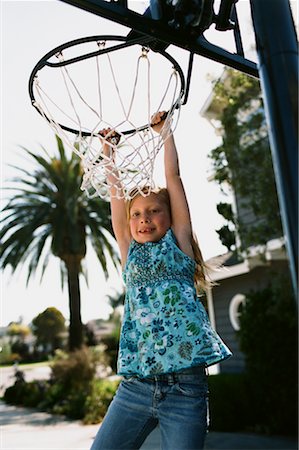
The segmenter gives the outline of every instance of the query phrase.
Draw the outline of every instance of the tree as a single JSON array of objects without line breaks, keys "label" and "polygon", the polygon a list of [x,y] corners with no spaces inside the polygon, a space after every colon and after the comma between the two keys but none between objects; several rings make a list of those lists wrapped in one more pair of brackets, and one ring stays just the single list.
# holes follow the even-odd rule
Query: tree
[{"label": "tree", "polygon": [[12,322],[8,325],[7,334],[10,338],[10,349],[15,359],[22,360],[28,360],[30,357],[30,351],[29,346],[26,340],[31,333],[30,327],[22,323],[22,319],[18,322]]},{"label": "tree", "polygon": [[233,212],[231,204],[221,202],[217,204],[217,212],[225,218],[227,222],[227,225],[222,226],[220,229],[216,230],[223,245],[226,246],[229,251],[236,249],[236,240],[234,231],[235,227],[235,221]]},{"label": "tree", "polygon": [[15,322],[11,322],[8,326],[7,333],[9,336],[18,338],[19,339],[23,341],[24,341],[26,337],[30,334],[30,330],[29,326],[22,323]]},{"label": "tree", "polygon": [[124,291],[120,293],[116,292],[115,293],[114,295],[107,295],[109,303],[113,310],[110,316],[110,320],[111,318],[112,320],[115,315],[116,310],[119,310],[120,307],[123,307],[125,300],[125,291]]},{"label": "tree", "polygon": [[210,155],[214,172],[214,178],[219,184],[223,190],[226,183],[232,187],[237,196],[237,210],[246,209],[254,214],[255,220],[250,223],[242,218],[242,214],[229,215],[229,204],[219,205],[218,211],[223,215],[227,222],[223,228],[217,231],[224,245],[230,249],[234,242],[232,233],[235,228],[241,238],[242,250],[252,245],[265,244],[270,238],[283,236],[282,229],[274,175],[261,92],[259,82],[255,79],[233,69],[226,69],[226,75],[216,82],[214,88],[214,100],[217,104],[217,110],[221,112],[218,118],[221,122],[223,141],[221,145],[211,151]]},{"label": "tree", "polygon": [[39,265],[42,269],[42,276],[46,269],[49,256],[52,254],[61,260],[62,281],[66,277],[68,284],[70,317],[69,344],[70,349],[80,348],[83,342],[79,277],[82,272],[82,261],[86,255],[87,238],[91,243],[106,277],[108,277],[107,258],[109,257],[117,268],[120,260],[115,249],[111,223],[109,203],[99,198],[88,198],[80,189],[82,174],[82,170],[79,158],[74,154],[68,157],[60,138],[56,136],[58,147],[58,156],[51,156],[43,149],[45,156],[35,154],[27,149],[23,149],[26,153],[37,165],[35,170],[31,171],[20,167],[15,167],[22,175],[13,179],[15,193],[3,209],[2,229],[0,235],[2,243],[0,255],[0,266],[4,268],[10,266],[13,271],[20,265],[28,263],[27,284]]},{"label": "tree", "polygon": [[113,323],[113,328],[110,334],[102,337],[101,341],[106,347],[105,352],[108,356],[110,366],[115,373],[117,370],[117,358],[119,346],[119,342],[121,329],[121,320],[123,313],[123,307],[125,299],[125,291],[117,292],[113,295],[108,295],[108,300],[112,309],[112,311],[109,317],[108,322]]},{"label": "tree", "polygon": [[32,320],[32,330],[37,339],[36,346],[42,346],[44,350],[48,350],[49,352],[53,354],[55,349],[62,347],[63,338],[62,333],[66,330],[65,323],[65,319],[61,312],[54,307],[49,307],[44,311],[37,316]]}]

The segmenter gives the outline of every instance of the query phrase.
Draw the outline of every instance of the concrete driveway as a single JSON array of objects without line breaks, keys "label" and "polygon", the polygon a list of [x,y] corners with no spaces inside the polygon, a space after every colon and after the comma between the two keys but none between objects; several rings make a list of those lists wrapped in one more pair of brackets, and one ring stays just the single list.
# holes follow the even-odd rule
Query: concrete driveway
[{"label": "concrete driveway", "polygon": [[[0,421],[1,425],[0,450],[89,450],[100,425],[84,425],[79,421],[71,421],[59,416],[53,416],[49,414],[31,409],[13,406],[0,402]],[[207,435],[205,449],[209,450],[291,450],[298,450],[297,440],[280,437],[271,437],[254,434],[236,433],[220,433],[212,432]],[[50,376],[50,366],[42,366],[33,368],[29,366],[24,372],[26,381],[46,379]],[[14,383],[14,367],[0,368],[1,377],[0,382],[0,395],[3,395],[4,390]],[[143,444],[141,450],[160,450],[159,428],[156,428]]]},{"label": "concrete driveway", "polygon": [[[31,409],[12,406],[0,402],[1,439],[0,446],[1,450],[89,450],[99,425],[84,425],[78,421],[70,421],[58,416],[53,416],[49,414]],[[298,449],[296,440],[278,437],[269,437],[252,434],[222,433],[210,432],[207,438],[205,450],[249,450],[253,449],[268,450],[294,450]],[[148,438],[143,445],[141,450],[159,450],[160,446],[159,429],[157,428]]]}]

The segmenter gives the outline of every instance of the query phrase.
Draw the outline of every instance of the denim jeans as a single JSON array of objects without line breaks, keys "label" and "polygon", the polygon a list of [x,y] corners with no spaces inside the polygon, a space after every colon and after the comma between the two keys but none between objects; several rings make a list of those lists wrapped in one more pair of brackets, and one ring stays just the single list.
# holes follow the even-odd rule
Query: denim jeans
[{"label": "denim jeans", "polygon": [[203,367],[198,367],[174,374],[170,374],[148,378],[127,377],[123,379],[102,423],[92,446],[90,450],[132,450],[139,449],[148,435],[159,424],[161,435],[161,444],[162,450],[199,450],[203,448],[207,427],[207,401],[208,391],[207,376]]}]

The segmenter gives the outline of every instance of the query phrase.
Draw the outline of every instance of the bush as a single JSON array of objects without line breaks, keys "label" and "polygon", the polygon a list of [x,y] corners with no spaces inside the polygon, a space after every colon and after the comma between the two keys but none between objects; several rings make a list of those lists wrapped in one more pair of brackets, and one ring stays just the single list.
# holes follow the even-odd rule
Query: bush
[{"label": "bush", "polygon": [[99,380],[94,380],[91,393],[86,400],[85,407],[84,424],[92,424],[99,423],[104,417],[111,401],[112,401],[119,384],[119,381]]},{"label": "bush", "polygon": [[119,338],[111,334],[111,335],[103,337],[102,337],[101,341],[105,346],[105,352],[107,356],[108,362],[109,365],[114,373],[118,372],[117,371],[117,358],[118,354]]},{"label": "bush", "polygon": [[52,367],[52,373],[49,387],[43,400],[40,405],[41,408],[46,410],[55,414],[61,414],[73,419],[82,419],[84,416],[86,398],[90,395],[92,387],[92,381],[95,375],[96,369],[97,353],[85,347],[70,353],[66,353],[61,351],[56,352]]},{"label": "bush", "polygon": [[240,348],[245,353],[246,367],[246,373],[240,374],[220,374],[209,377],[210,397],[210,429],[216,431],[251,431],[274,434],[297,435],[297,361],[298,357],[297,340],[297,311],[292,289],[289,280],[276,274],[273,278],[272,284],[261,291],[250,292],[247,296],[247,300],[240,319],[241,329],[238,336],[240,340]]},{"label": "bush", "polygon": [[39,407],[39,406],[43,399],[47,388],[47,383],[42,381],[34,381],[26,383],[25,381],[21,383],[16,382],[13,386],[8,387],[5,391],[4,396],[4,401],[9,404],[26,406],[27,407]]},{"label": "bush", "polygon": [[51,378],[53,383],[57,383],[62,385],[66,391],[78,389],[78,387],[82,388],[82,384],[89,385],[95,375],[96,369],[97,356],[96,353],[84,346],[83,348],[69,353],[65,353],[61,351],[56,352],[56,356],[53,361]]},{"label": "bush", "polygon": [[22,362],[30,360],[30,353],[28,344],[27,344],[20,339],[17,340],[11,344],[11,350],[12,354],[18,355],[18,361],[22,361]]},{"label": "bush", "polygon": [[23,405],[26,407],[34,407],[39,406],[44,397],[45,392],[47,387],[47,383],[46,382],[38,381],[32,381],[34,382],[26,383],[26,387],[24,389],[24,394]]},{"label": "bush", "polygon": [[117,361],[119,345],[121,322],[118,316],[116,316],[115,323],[115,327],[111,334],[108,335],[101,338],[101,342],[106,346],[105,353],[108,358],[108,363],[110,366],[113,372],[116,373],[117,371]]},{"label": "bush", "polygon": [[77,420],[84,418],[85,405],[86,397],[88,394],[87,390],[74,391],[74,390],[65,395],[61,395],[61,390],[59,398],[53,396],[53,393],[49,393],[52,394],[52,399],[55,399],[55,402],[50,410],[51,413],[55,414],[64,415],[71,419]]},{"label": "bush", "polygon": [[9,387],[5,390],[3,398],[6,403],[16,405],[21,405],[23,404],[24,392],[24,386],[19,384],[19,385],[15,383],[14,385]]},{"label": "bush", "polygon": [[298,356],[297,311],[292,288],[289,279],[274,274],[272,284],[260,291],[250,292],[240,318],[241,329],[239,333],[240,347],[245,354],[246,366],[251,394],[251,401],[255,409],[255,424],[260,430],[273,434],[297,434],[297,401],[298,397],[297,386],[297,368]]},{"label": "bush", "polygon": [[[52,375],[50,381],[46,382],[36,381],[26,383],[20,371],[16,373],[16,381],[14,385],[5,390],[4,399],[5,403],[34,407],[56,414],[64,415],[72,419],[83,419],[85,423],[96,423],[102,420],[118,386],[119,381],[95,380],[96,367],[99,360],[102,362],[103,355],[99,349],[93,349],[83,348],[70,353],[66,353],[61,351],[56,352],[56,356],[52,366]],[[21,374],[17,377],[17,373]]]},{"label": "bush", "polygon": [[247,431],[252,429],[254,421],[254,407],[251,402],[251,395],[250,386],[246,374],[221,374],[209,376],[209,397],[210,429],[213,431]]}]

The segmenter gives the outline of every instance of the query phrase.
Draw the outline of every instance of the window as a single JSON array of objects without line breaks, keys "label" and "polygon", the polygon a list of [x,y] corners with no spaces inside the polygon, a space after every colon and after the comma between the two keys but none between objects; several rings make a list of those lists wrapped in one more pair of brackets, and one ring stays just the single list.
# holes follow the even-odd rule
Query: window
[{"label": "window", "polygon": [[229,316],[232,326],[236,331],[240,330],[240,322],[239,318],[241,314],[243,304],[245,303],[245,296],[242,294],[236,294],[231,300],[229,308]]}]

